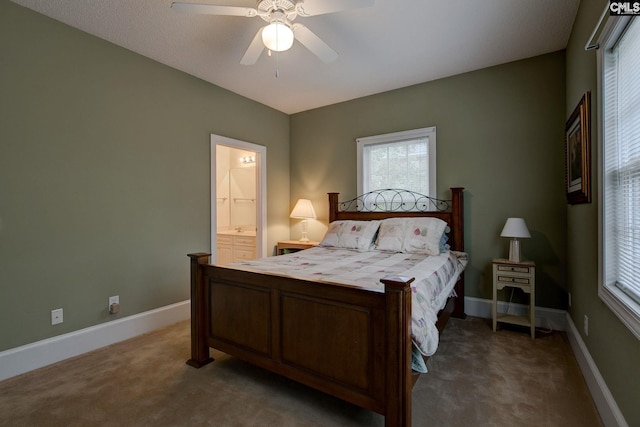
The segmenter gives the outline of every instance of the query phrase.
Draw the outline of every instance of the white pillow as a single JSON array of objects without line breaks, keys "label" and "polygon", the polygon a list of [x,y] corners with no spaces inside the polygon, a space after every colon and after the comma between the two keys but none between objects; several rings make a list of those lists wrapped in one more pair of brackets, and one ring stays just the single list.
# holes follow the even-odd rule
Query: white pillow
[{"label": "white pillow", "polygon": [[407,218],[389,218],[381,221],[377,239],[376,240],[376,250],[401,252],[403,247],[403,243],[405,231],[405,226],[407,222]]},{"label": "white pillow", "polygon": [[344,226],[348,221],[335,221],[330,223],[327,231],[323,239],[320,244],[320,246],[333,247],[338,247],[340,243],[340,237],[342,233]]},{"label": "white pillow", "polygon": [[346,221],[335,221],[329,224],[329,228],[325,236],[320,244],[322,246],[336,247],[348,249],[356,249],[362,251],[366,251],[370,250],[375,236],[379,226],[380,220],[362,221],[344,220]]},{"label": "white pillow", "polygon": [[438,255],[440,252],[440,240],[448,223],[437,218],[407,218],[403,243],[403,252],[412,253],[417,253],[431,255]]},{"label": "white pillow", "polygon": [[342,228],[342,233],[340,237],[340,247],[345,248],[366,251],[370,250],[373,244],[375,236],[380,224],[380,220],[372,220],[368,221],[348,221],[346,225]]}]

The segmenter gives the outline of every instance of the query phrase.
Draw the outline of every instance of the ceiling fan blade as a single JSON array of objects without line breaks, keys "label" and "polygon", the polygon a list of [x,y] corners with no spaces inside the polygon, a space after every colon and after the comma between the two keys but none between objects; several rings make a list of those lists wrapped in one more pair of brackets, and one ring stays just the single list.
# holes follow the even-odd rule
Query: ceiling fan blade
[{"label": "ceiling fan blade", "polygon": [[262,39],[262,31],[264,27],[261,27],[256,34],[246,51],[240,62],[243,65],[254,65],[257,61],[262,53],[264,49],[264,45]]},{"label": "ceiling fan blade", "polygon": [[235,16],[252,17],[257,16],[257,10],[253,8],[243,7],[229,6],[206,4],[179,2],[172,2],[171,8],[179,12],[187,13],[216,15]]},{"label": "ceiling fan blade", "polygon": [[299,16],[311,16],[337,12],[372,6],[374,4],[374,0],[317,0],[307,3],[301,0],[296,4],[295,9]]},{"label": "ceiling fan blade", "polygon": [[305,26],[301,24],[297,23],[292,25],[292,29],[296,39],[325,63],[329,63],[334,61],[338,58],[338,54],[316,35]]}]

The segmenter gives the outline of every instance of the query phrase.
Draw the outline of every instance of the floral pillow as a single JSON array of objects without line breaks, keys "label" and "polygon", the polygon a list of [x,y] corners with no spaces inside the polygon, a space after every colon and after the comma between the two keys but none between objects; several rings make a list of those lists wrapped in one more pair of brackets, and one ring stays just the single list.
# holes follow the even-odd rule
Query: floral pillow
[{"label": "floral pillow", "polygon": [[371,247],[380,223],[378,220],[366,221],[354,221],[348,220],[346,221],[335,221],[330,224],[327,232],[320,245],[336,247],[348,249],[355,249],[363,251],[368,251]]},{"label": "floral pillow", "polygon": [[340,247],[345,248],[366,251],[370,250],[373,244],[375,236],[378,230],[380,224],[380,220],[372,220],[370,221],[348,221],[346,226],[343,229],[342,235],[340,237]]},{"label": "floral pillow", "polygon": [[447,224],[446,222],[437,218],[409,218],[406,224],[403,245],[403,252],[412,253],[418,253],[430,255],[438,255],[440,252],[440,243]]},{"label": "floral pillow", "polygon": [[343,229],[348,221],[335,221],[330,223],[327,231],[323,239],[320,244],[320,246],[333,247],[338,247],[340,244],[340,238],[343,232]]},{"label": "floral pillow", "polygon": [[408,220],[401,218],[389,218],[381,221],[377,239],[376,240],[376,250],[387,251],[401,252],[402,250],[405,231],[405,225]]}]

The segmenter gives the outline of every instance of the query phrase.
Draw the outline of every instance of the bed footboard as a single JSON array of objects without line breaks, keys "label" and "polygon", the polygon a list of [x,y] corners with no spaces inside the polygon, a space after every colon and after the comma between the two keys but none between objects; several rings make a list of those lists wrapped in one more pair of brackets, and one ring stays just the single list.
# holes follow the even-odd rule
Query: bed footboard
[{"label": "bed footboard", "polygon": [[411,391],[413,384],[411,372],[411,278],[389,277],[382,280],[385,286],[384,292],[253,273],[209,265],[207,252],[191,254],[191,357],[186,363],[197,368],[213,361],[209,354],[209,347],[214,348],[357,405],[385,415],[385,426],[411,426]]}]

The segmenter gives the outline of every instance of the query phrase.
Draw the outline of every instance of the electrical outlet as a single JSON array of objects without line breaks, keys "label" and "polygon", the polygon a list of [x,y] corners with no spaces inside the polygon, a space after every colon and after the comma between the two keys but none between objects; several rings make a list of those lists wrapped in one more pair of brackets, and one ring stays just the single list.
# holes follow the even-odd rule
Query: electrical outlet
[{"label": "electrical outlet", "polygon": [[114,314],[118,313],[119,311],[119,296],[113,296],[109,297],[108,309],[109,313]]},{"label": "electrical outlet", "polygon": [[63,323],[63,309],[61,308],[59,309],[55,309],[51,311],[51,324],[54,325],[58,324]]},{"label": "electrical outlet", "polygon": [[588,322],[589,320],[587,315],[584,315],[584,332],[585,336],[588,336],[589,334],[588,329],[589,331],[589,326]]},{"label": "electrical outlet", "polygon": [[568,306],[571,307],[572,303],[572,296],[570,292],[568,294]]},{"label": "electrical outlet", "polygon": [[110,309],[112,304],[119,304],[119,296],[112,296],[108,298],[110,299],[109,300],[108,307]]}]

